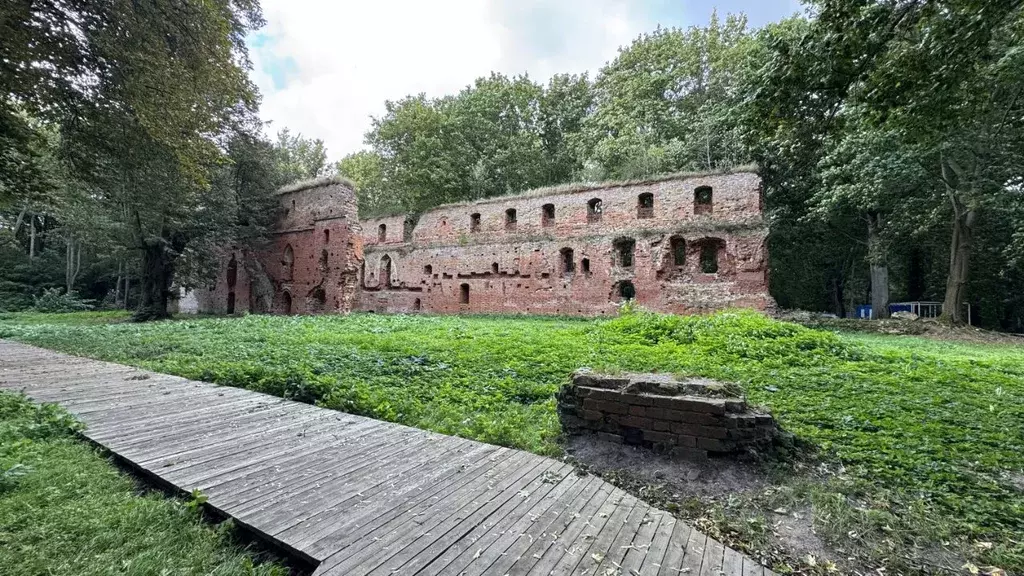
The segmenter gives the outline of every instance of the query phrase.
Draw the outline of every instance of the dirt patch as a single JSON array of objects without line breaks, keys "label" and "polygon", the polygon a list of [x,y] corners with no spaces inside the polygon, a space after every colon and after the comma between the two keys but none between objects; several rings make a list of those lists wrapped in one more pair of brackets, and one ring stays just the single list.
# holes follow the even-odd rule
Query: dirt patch
[{"label": "dirt patch", "polygon": [[671,458],[640,447],[600,441],[591,435],[569,437],[565,447],[566,453],[579,463],[600,474],[611,472],[628,472],[632,480],[652,484],[665,484],[675,495],[702,499],[719,497],[740,492],[757,491],[769,485],[766,476],[755,463],[746,463],[731,459],[715,458],[702,462]]},{"label": "dirt patch", "polygon": [[838,554],[830,549],[817,533],[814,528],[814,513],[810,507],[805,507],[798,510],[790,511],[783,509],[777,509],[774,513],[776,520],[773,526],[773,533],[778,542],[787,552],[796,557],[808,560],[813,558],[815,562],[822,560],[830,560],[838,564],[844,561]]}]

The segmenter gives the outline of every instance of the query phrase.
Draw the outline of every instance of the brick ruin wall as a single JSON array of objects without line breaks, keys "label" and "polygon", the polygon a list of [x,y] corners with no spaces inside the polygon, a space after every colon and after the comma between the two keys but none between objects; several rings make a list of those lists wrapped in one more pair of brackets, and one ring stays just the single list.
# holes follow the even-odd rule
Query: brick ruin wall
[{"label": "brick ruin wall", "polygon": [[355,194],[350,186],[338,180],[325,179],[283,188],[278,194],[278,223],[268,245],[255,254],[233,246],[224,248],[216,281],[211,287],[194,290],[199,312],[220,314],[242,312],[292,314],[303,313],[350,312],[357,301],[358,274],[362,260],[363,240],[358,221]]},{"label": "brick ruin wall", "polygon": [[704,458],[711,455],[759,452],[770,450],[778,429],[771,415],[754,411],[729,385],[705,379],[692,378],[680,381],[663,374],[616,375],[612,376],[577,372],[569,385],[563,387],[558,394],[558,413],[563,430],[569,434],[592,433],[602,440],[646,447],[688,458]]},{"label": "brick ruin wall", "polygon": [[366,258],[362,265],[356,309],[376,312],[513,313],[584,315],[614,314],[619,303],[630,297],[649,309],[674,313],[698,313],[730,307],[765,309],[774,304],[768,293],[766,242],[767,228],[762,216],[760,180],[754,173],[734,173],[669,179],[638,184],[543,191],[436,208],[423,214],[414,225],[401,216],[360,221]]}]

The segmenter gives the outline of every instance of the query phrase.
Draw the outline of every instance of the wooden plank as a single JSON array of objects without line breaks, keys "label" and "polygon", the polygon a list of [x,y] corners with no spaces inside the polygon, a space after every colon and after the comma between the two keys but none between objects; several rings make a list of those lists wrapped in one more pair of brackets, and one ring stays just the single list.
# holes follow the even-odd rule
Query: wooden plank
[{"label": "wooden plank", "polygon": [[593,537],[588,540],[580,537],[599,511],[614,493],[613,487],[609,484],[600,482],[596,493],[588,502],[581,507],[576,508],[571,516],[561,523],[556,522],[549,534],[551,542],[545,550],[540,553],[541,557],[529,569],[531,573],[542,574],[553,574],[556,567],[564,560],[580,560],[589,548]]},{"label": "wooden plank", "polygon": [[719,576],[722,569],[724,558],[724,546],[718,541],[712,538],[708,537],[699,576]]},{"label": "wooden plank", "polygon": [[545,481],[547,472],[564,475],[567,471],[558,462],[541,460],[536,467],[517,481],[502,489],[493,491],[489,500],[474,500],[432,529],[430,533],[422,535],[403,547],[392,556],[367,573],[371,575],[385,576],[396,571],[415,573],[467,537],[477,527],[491,517],[498,514],[507,515],[534,492],[544,489],[547,485]]},{"label": "wooden plank", "polygon": [[[252,486],[247,490],[236,489],[231,498],[231,503],[238,517],[251,521],[259,521],[266,517],[285,518],[306,518],[320,513],[323,507],[342,507],[352,498],[377,485],[373,482],[386,480],[381,468],[397,474],[417,468],[429,454],[441,456],[444,452],[431,452],[434,447],[426,435],[415,438],[396,438],[387,445],[373,444],[366,450],[338,461],[321,473],[316,473],[309,477],[286,475],[283,479]],[[275,498],[286,494],[288,498]]]},{"label": "wooden plank", "polygon": [[621,571],[621,566],[627,553],[631,550],[632,544],[641,526],[651,509],[646,503],[638,501],[624,521],[615,538],[605,550],[596,550],[604,555],[603,560],[598,566],[595,573],[600,573],[610,570],[617,569]]},{"label": "wooden plank", "polygon": [[722,569],[721,571],[724,576],[743,576],[743,555],[739,553],[731,548],[725,547],[724,550],[724,559]]},{"label": "wooden plank", "polygon": [[685,548],[685,552],[680,565],[679,572],[689,574],[693,576],[698,576],[700,572],[705,552],[705,548],[708,540],[707,536],[692,528]]},{"label": "wooden plank", "polygon": [[484,471],[492,468],[492,458],[500,457],[510,452],[506,449],[472,443],[469,447],[449,462],[439,463],[430,473],[420,474],[420,482],[411,482],[394,488],[387,499],[377,500],[365,500],[346,511],[345,519],[328,522],[310,522],[298,529],[280,534],[309,552],[328,554],[337,548],[339,544],[350,539],[352,534],[377,528],[402,516],[414,514],[426,502],[433,502],[447,497]]},{"label": "wooden plank", "polygon": [[[136,427],[126,427],[120,430],[107,428],[103,434],[86,429],[87,436],[94,441],[104,442],[141,457],[154,458],[171,453],[177,447],[186,445],[211,447],[233,441],[249,433],[266,430],[278,420],[285,419],[287,423],[299,425],[322,418],[322,413],[314,409],[301,410],[289,405],[271,405],[258,402],[227,405],[218,410],[207,410],[181,413],[179,422],[174,423],[166,422],[155,427],[140,424]],[[205,441],[210,438],[214,438],[212,444]]]},{"label": "wooden plank", "polygon": [[592,498],[596,491],[604,482],[593,476],[586,476],[574,485],[572,490],[565,493],[543,516],[539,518],[509,545],[507,549],[488,566],[483,567],[481,574],[503,575],[507,573],[527,573],[516,564],[522,563],[528,565],[534,564],[539,558],[535,558],[533,554],[538,554],[541,547],[538,542],[547,538],[548,531],[552,529],[560,519],[564,520],[566,511],[576,509]]},{"label": "wooden plank", "polygon": [[683,573],[681,567],[687,548],[690,536],[693,531],[691,527],[681,520],[677,520],[666,548],[665,554],[658,567],[657,576],[679,576]]},{"label": "wooden plank", "polygon": [[566,546],[576,553],[571,555],[567,550],[551,569],[551,575],[565,575],[577,573],[579,566],[594,566],[594,559],[592,555],[593,545],[604,530],[623,497],[623,493],[606,483],[602,488],[608,491],[608,496],[593,516],[586,520],[584,532],[574,542]]},{"label": "wooden plank", "polygon": [[742,561],[742,576],[764,576],[765,568],[759,563],[747,556],[743,556]]},{"label": "wooden plank", "polygon": [[660,523],[642,564],[637,570],[640,574],[655,575],[659,572],[661,565],[666,553],[671,538],[678,520],[668,513],[664,512],[664,516]]},{"label": "wooden plank", "polygon": [[671,522],[669,513],[648,508],[647,514],[643,518],[631,544],[626,549],[626,554],[621,564],[621,569],[624,574],[630,574],[634,572],[639,572],[649,552],[661,522],[668,517]]},{"label": "wooden plank", "polygon": [[[374,523],[351,529],[342,537],[332,539],[331,545],[332,553],[324,562],[322,571],[339,575],[350,574],[353,567],[358,567],[384,555],[389,548],[399,543],[402,536],[418,536],[429,532],[431,527],[446,518],[465,503],[487,492],[493,479],[504,476],[516,479],[533,467],[528,465],[535,461],[518,452],[507,451],[500,454],[507,457],[499,459],[494,466],[485,467],[482,474],[474,474],[469,478],[457,478],[455,489],[443,496],[420,501],[404,514],[384,523]],[[525,462],[528,466],[526,471],[521,470]]]},{"label": "wooden plank", "polygon": [[516,539],[525,537],[527,528],[534,523],[564,494],[583,477],[571,472],[545,493],[536,494],[525,500],[529,506],[524,510],[517,510],[498,520],[489,526],[485,525],[486,533],[464,546],[464,549],[456,554],[448,553],[441,555],[422,571],[426,573],[452,576],[464,573],[478,573],[491,564],[499,556],[504,554],[510,544]]}]

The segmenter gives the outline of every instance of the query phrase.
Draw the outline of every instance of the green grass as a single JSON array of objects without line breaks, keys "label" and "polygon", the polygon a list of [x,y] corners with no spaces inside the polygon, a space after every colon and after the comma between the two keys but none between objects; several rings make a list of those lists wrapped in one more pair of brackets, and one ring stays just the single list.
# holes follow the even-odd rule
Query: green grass
[{"label": "green grass", "polygon": [[44,575],[225,575],[286,575],[284,568],[271,564],[261,564],[238,544],[228,524],[215,527],[203,521],[196,505],[156,493],[142,493],[136,483],[72,433],[78,424],[55,405],[38,406],[13,393],[0,392],[0,573],[21,576]]},{"label": "green grass", "polygon": [[705,376],[742,384],[752,402],[769,407],[786,429],[817,447],[837,472],[822,491],[790,485],[775,490],[769,500],[796,498],[813,504],[826,533],[860,547],[875,562],[888,567],[919,566],[902,557],[928,558],[930,546],[946,545],[972,559],[1014,570],[1024,570],[1024,494],[1014,484],[1024,481],[1024,349],[1012,346],[947,344],[908,337],[833,334],[770,320],[754,313],[732,312],[700,317],[672,317],[639,312],[609,320],[361,315],[305,317],[250,316],[243,318],[172,321],[146,325],[115,323],[52,322],[39,315],[0,317],[0,336],[79,354],[299,399],[338,409],[545,454],[559,453],[554,393],[574,369],[653,371]]}]

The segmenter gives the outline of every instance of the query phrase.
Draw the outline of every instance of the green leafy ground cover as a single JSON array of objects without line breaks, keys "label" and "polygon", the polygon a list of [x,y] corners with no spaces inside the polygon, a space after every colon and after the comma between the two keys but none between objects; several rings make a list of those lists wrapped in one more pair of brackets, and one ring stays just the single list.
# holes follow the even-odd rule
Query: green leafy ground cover
[{"label": "green leafy ground cover", "polygon": [[816,522],[830,538],[884,566],[919,570],[939,548],[955,550],[956,556],[1013,570],[1024,570],[1024,349],[1010,346],[949,344],[908,337],[833,334],[771,320],[753,313],[729,312],[700,317],[676,317],[637,312],[609,320],[361,315],[304,317],[251,316],[233,319],[199,319],[148,324],[104,323],[48,322],[38,315],[0,317],[0,336],[79,354],[299,399],[346,411],[547,454],[559,453],[554,393],[574,369],[655,371],[704,376],[740,383],[752,402],[768,406],[788,431],[819,448],[831,471],[828,481],[813,488],[791,483],[755,497],[765,506],[813,504]]},{"label": "green leafy ground cover", "polygon": [[96,450],[74,436],[76,422],[55,405],[38,406],[13,393],[0,392],[0,573],[21,576],[44,575],[151,575],[284,576],[288,571],[273,564],[261,564],[238,544],[227,524],[215,527],[203,521],[196,505],[155,493],[141,493],[134,480],[122,473]]}]

